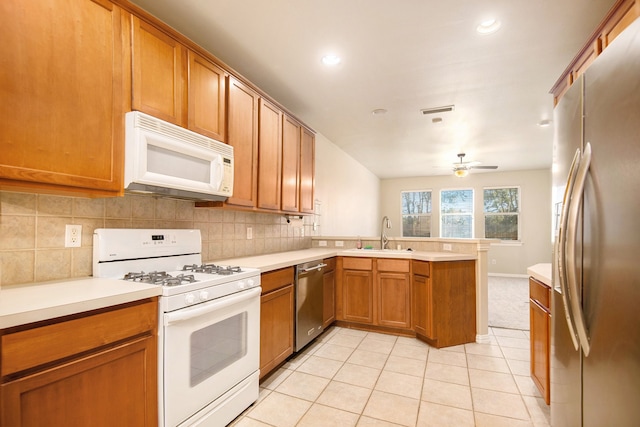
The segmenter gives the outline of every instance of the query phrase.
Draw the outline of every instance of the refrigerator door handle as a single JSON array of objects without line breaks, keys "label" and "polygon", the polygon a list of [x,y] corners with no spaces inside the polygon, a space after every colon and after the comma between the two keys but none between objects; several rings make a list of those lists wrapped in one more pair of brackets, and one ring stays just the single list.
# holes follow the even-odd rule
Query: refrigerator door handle
[{"label": "refrigerator door handle", "polygon": [[566,263],[567,253],[567,238],[568,212],[571,202],[571,196],[575,181],[578,167],[577,166],[580,160],[580,149],[576,149],[574,157],[570,167],[564,194],[563,201],[558,238],[556,241],[556,263],[558,270],[558,277],[560,285],[565,318],[575,350],[580,348],[579,338],[577,334],[569,301],[569,293],[567,285],[567,267]]},{"label": "refrigerator door handle", "polygon": [[589,355],[590,349],[590,340],[578,289],[578,267],[576,264],[576,246],[577,228],[584,193],[584,189],[591,161],[591,147],[588,142],[583,151],[582,158],[579,165],[573,190],[571,196],[571,202],[568,213],[567,244],[567,283],[569,291],[569,299],[577,332],[585,357]]}]

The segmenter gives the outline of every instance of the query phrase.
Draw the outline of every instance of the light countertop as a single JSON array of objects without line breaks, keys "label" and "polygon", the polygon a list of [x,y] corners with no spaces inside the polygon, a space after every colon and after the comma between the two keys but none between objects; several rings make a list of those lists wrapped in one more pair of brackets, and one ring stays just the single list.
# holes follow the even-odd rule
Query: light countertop
[{"label": "light countertop", "polygon": [[540,263],[529,267],[527,270],[528,275],[551,287],[552,285],[552,268],[551,263]]},{"label": "light countertop", "polygon": [[356,249],[341,250],[334,248],[314,248],[308,249],[247,257],[222,259],[213,262],[221,264],[237,265],[243,267],[257,268],[262,272],[266,272],[324,258],[328,258],[336,256],[371,257],[388,258],[397,258],[418,260],[425,261],[446,261],[475,260],[478,258],[474,255],[464,254],[449,252],[438,252],[404,251],[389,250],[381,251],[380,250]]},{"label": "light countertop", "polygon": [[78,279],[69,279],[61,281],[9,286],[0,288],[0,329],[54,318],[130,302],[160,295],[162,291],[161,287],[155,285],[136,283],[114,279],[96,278],[89,277]]}]

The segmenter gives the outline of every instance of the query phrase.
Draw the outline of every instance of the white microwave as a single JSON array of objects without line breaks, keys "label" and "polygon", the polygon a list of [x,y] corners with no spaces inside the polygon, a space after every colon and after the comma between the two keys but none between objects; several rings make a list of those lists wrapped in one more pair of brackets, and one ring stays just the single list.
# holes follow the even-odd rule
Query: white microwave
[{"label": "white microwave", "polygon": [[172,197],[189,199],[223,201],[232,195],[234,170],[233,147],[140,112],[133,111],[126,113],[125,136],[125,190],[136,192],[154,193]]}]

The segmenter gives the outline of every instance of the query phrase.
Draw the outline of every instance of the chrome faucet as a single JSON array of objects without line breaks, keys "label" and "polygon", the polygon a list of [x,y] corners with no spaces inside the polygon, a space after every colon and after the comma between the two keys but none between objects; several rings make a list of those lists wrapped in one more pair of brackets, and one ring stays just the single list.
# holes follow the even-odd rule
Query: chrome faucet
[{"label": "chrome faucet", "polygon": [[382,250],[386,249],[386,247],[388,243],[388,239],[384,231],[385,227],[390,230],[392,226],[390,219],[386,216],[384,216],[382,220],[381,229],[381,248]]}]

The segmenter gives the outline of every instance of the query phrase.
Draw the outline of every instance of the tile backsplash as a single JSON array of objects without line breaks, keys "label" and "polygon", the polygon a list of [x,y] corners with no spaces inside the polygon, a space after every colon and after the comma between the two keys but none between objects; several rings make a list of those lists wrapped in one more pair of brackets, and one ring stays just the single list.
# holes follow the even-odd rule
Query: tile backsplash
[{"label": "tile backsplash", "polygon": [[[302,226],[289,225],[282,214],[259,213],[207,208],[194,208],[194,202],[149,196],[129,195],[117,198],[103,198],[91,199],[0,191],[0,286],[88,276],[92,275],[92,231],[97,228],[176,228],[187,229],[196,228],[201,230],[203,243],[203,260],[212,262],[219,259],[255,255],[310,248],[312,225],[305,219]],[[78,224],[82,226],[82,245],[78,248],[64,248],[65,224]],[[247,239],[247,227],[252,227],[252,239]]]}]

